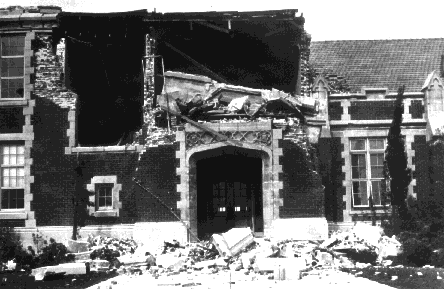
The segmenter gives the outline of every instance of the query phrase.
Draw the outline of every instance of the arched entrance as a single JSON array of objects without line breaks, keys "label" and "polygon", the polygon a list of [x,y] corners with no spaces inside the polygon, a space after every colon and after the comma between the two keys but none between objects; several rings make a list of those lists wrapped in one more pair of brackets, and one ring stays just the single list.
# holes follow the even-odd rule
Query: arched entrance
[{"label": "arched entrance", "polygon": [[[278,178],[283,169],[278,160],[283,156],[283,150],[279,146],[279,142],[282,138],[282,129],[272,129],[272,121],[266,122],[222,123],[205,123],[206,129],[197,128],[187,124],[184,131],[176,131],[176,139],[179,143],[177,154],[178,162],[177,173],[180,178],[180,182],[177,186],[177,192],[180,192],[180,199],[177,203],[181,218],[189,227],[188,240],[195,241],[194,236],[210,235],[212,231],[223,231],[231,227],[246,224],[252,227],[256,236],[269,235],[273,227],[273,222],[279,218],[280,208],[283,204],[283,200],[280,196],[280,191],[283,187],[283,182]],[[225,205],[226,223],[222,226],[212,226],[215,217],[208,213],[210,199],[212,203],[214,214],[214,200],[215,190],[226,197],[230,208]],[[209,129],[224,135],[230,139],[236,140],[241,145],[234,145],[221,141],[212,133],[205,131]],[[236,206],[236,199],[238,204],[243,202],[247,204],[244,217],[240,217],[241,206]],[[240,196],[246,191],[243,198],[231,197],[232,191]],[[230,216],[226,210],[233,210]],[[251,202],[254,196],[254,206]]]},{"label": "arched entrance", "polygon": [[204,238],[216,233],[220,233],[225,232],[234,227],[250,227],[254,233],[260,233],[264,231],[263,214],[263,190],[262,186],[263,164],[263,158],[260,151],[228,146],[196,153],[193,157],[196,165],[196,172],[195,176],[197,204],[197,232],[199,238]]}]

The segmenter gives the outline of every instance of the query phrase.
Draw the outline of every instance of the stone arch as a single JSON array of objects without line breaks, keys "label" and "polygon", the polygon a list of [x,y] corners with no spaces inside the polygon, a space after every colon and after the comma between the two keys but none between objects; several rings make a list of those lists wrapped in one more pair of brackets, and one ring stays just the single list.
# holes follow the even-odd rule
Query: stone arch
[{"label": "stone arch", "polygon": [[239,147],[260,156],[262,160],[262,187],[263,215],[264,235],[272,229],[272,224],[274,220],[279,218],[279,207],[283,205],[283,200],[280,196],[280,191],[284,185],[279,179],[279,175],[282,171],[282,167],[279,163],[279,157],[282,156],[282,150],[278,144],[278,140],[282,138],[282,129],[271,129],[271,124],[269,130],[272,134],[272,140],[271,145],[266,145],[244,142],[242,142],[242,146],[233,146],[225,142],[216,142],[207,144],[203,144],[187,149],[186,148],[186,131],[180,131],[176,133],[176,139],[179,143],[179,149],[176,153],[176,156],[179,160],[179,166],[176,173],[180,176],[180,182],[177,186],[177,190],[180,194],[180,201],[177,202],[177,207],[180,211],[181,219],[190,227],[192,234],[188,234],[188,240],[194,241],[192,235],[197,236],[197,206],[196,165],[198,154],[207,151],[212,151],[226,147]]}]

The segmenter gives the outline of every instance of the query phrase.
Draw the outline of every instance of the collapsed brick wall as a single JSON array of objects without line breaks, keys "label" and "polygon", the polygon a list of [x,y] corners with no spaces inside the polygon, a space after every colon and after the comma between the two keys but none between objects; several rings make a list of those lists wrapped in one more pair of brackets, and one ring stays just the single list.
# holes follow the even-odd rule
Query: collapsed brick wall
[{"label": "collapsed brick wall", "polygon": [[52,36],[49,34],[37,34],[33,45],[35,49],[35,73],[34,92],[35,96],[50,100],[60,107],[62,108],[75,109],[75,105],[77,97],[75,93],[67,89],[64,84],[64,67],[65,47],[64,38],[54,48],[52,41]]},{"label": "collapsed brick wall", "polygon": [[[141,129],[137,132],[135,134],[133,145],[139,144],[151,147],[154,146],[168,144],[173,144],[175,141],[175,135],[176,127],[172,127],[169,132],[167,128],[156,126],[155,116],[161,109],[153,106],[156,97],[155,92],[155,79],[159,82],[159,77],[155,78],[154,74],[155,72],[154,65],[155,67],[155,40],[151,38],[148,33],[145,37],[145,56],[146,56],[144,64],[144,94],[143,117],[143,124]],[[176,117],[172,117],[173,123]],[[161,72],[157,72],[158,76]]]},{"label": "collapsed brick wall", "polygon": [[[148,193],[138,187],[132,182],[137,166],[140,168],[137,176],[148,190],[158,195],[172,208],[176,208],[176,203],[179,199],[176,190],[177,179],[176,170],[175,145],[153,147],[146,150],[138,164],[138,153],[120,153],[65,155],[64,149],[70,144],[66,133],[69,127],[68,112],[75,107],[77,95],[64,87],[64,39],[54,48],[50,34],[38,34],[34,43],[35,66],[34,97],[36,103],[32,120],[35,137],[31,153],[33,163],[30,174],[34,176],[34,183],[30,186],[35,198],[31,203],[31,210],[35,211],[38,226],[71,226],[73,221],[73,205],[72,200],[75,194],[75,188],[76,176],[74,170],[78,163],[78,158],[85,161],[87,167],[85,173],[90,176],[117,175],[117,182],[122,185],[119,199],[123,203],[118,218],[91,218],[86,221],[86,225],[133,223],[139,221],[178,221]],[[151,109],[152,92],[148,88],[146,96],[146,109]],[[147,115],[147,123],[152,123],[151,115]],[[84,187],[90,182],[86,179]]]}]

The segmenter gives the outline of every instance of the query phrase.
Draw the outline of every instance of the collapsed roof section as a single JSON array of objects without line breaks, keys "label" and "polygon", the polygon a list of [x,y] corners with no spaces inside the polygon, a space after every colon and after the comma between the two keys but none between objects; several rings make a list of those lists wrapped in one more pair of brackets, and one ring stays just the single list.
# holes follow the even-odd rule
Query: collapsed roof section
[{"label": "collapsed roof section", "polygon": [[271,118],[275,119],[290,118],[298,118],[302,123],[305,122],[305,116],[310,116],[318,113],[318,105],[313,98],[292,95],[276,89],[269,90],[257,89],[231,85],[214,81],[208,77],[167,71],[165,74],[165,85],[163,93],[158,96],[158,104],[164,110],[178,116],[185,116],[195,121],[216,121],[226,119],[226,120],[244,118],[250,119],[261,118]]},{"label": "collapsed roof section", "polygon": [[161,55],[164,59],[165,70],[178,71],[186,73],[204,75],[220,82],[262,89],[276,88],[293,94],[297,91],[300,50],[299,45],[304,39],[304,18],[296,15],[297,9],[289,10],[250,12],[223,12],[150,14],[145,20],[149,27],[150,35],[157,40],[157,54]]},{"label": "collapsed roof section", "polygon": [[[270,89],[274,88],[293,94],[298,92],[299,74],[300,42],[306,40],[303,27],[305,18],[296,16],[297,10],[288,10],[253,12],[160,13],[149,13],[145,10],[123,13],[74,13],[62,12],[57,15],[58,27],[54,29],[54,40],[57,44],[59,38],[66,38],[66,72],[65,79],[68,87],[78,93],[77,111],[77,132],[79,144],[88,146],[122,143],[131,133],[140,129],[143,122],[143,82],[142,61],[145,55],[145,35],[149,34],[154,40],[155,46],[152,51],[156,57],[154,68],[154,95],[161,94],[164,78],[160,71],[170,70],[203,75],[227,84],[246,86],[255,89]],[[253,100],[252,110],[258,105]],[[247,114],[255,114],[250,110]]]}]

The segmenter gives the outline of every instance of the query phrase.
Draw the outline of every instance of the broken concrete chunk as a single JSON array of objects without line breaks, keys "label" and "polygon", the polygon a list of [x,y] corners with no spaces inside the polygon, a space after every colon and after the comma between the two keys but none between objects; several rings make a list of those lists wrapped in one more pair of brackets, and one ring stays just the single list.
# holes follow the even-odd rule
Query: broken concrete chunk
[{"label": "broken concrete chunk", "polygon": [[243,253],[240,258],[243,268],[249,268],[254,261],[256,257],[254,253],[250,252],[246,253]]},{"label": "broken concrete chunk", "polygon": [[378,226],[371,226],[370,224],[362,223],[358,223],[353,227],[352,232],[358,239],[362,239],[363,240],[369,244],[376,247],[377,246],[382,235],[382,228]]},{"label": "broken concrete chunk", "polygon": [[53,274],[63,274],[63,273],[67,275],[77,275],[86,274],[86,265],[83,263],[67,263],[65,264],[61,264],[54,266],[49,266],[37,268],[32,270],[31,275],[35,277],[35,280],[43,280],[45,276]]},{"label": "broken concrete chunk", "polygon": [[89,246],[89,242],[88,241],[84,241],[72,240],[69,239],[67,242],[67,248],[69,252],[74,253],[80,253],[89,251],[88,246]]},{"label": "broken concrete chunk", "polygon": [[315,109],[316,102],[314,98],[305,96],[304,96],[300,98],[302,99],[301,100],[302,106],[312,109]]},{"label": "broken concrete chunk", "polygon": [[382,237],[379,243],[377,253],[378,251],[378,260],[380,260],[384,259],[388,257],[395,257],[399,255],[402,251],[401,244],[398,240],[396,240],[395,236],[392,236],[392,238],[387,238],[389,237],[386,236]]},{"label": "broken concrete chunk", "polygon": [[301,272],[306,268],[305,263],[305,261],[300,258],[290,259],[282,259],[286,261],[284,261],[278,264],[276,264],[276,266],[274,270],[274,280],[297,280],[301,279]]},{"label": "broken concrete chunk", "polygon": [[224,259],[220,257],[216,259],[215,260],[215,265],[219,267],[227,267],[227,261]]},{"label": "broken concrete chunk", "polygon": [[316,258],[322,265],[327,266],[332,266],[334,265],[334,261],[333,257],[330,253],[326,252],[317,251]]},{"label": "broken concrete chunk", "polygon": [[176,266],[180,266],[177,264],[179,263],[183,264],[183,260],[179,259],[178,256],[176,256],[172,254],[166,253],[168,254],[162,254],[158,256],[157,255],[156,262],[157,266],[161,266],[161,267],[166,269],[169,268]]},{"label": "broken concrete chunk", "polygon": [[233,228],[227,232],[220,235],[215,233],[212,238],[212,241],[221,256],[227,257],[234,256],[241,252],[244,248],[253,243],[254,239],[253,235],[250,228]]},{"label": "broken concrete chunk", "polygon": [[34,276],[36,281],[40,281],[43,280],[48,269],[46,268],[48,267],[40,267],[42,268],[33,269],[31,273],[31,276]]},{"label": "broken concrete chunk", "polygon": [[202,97],[201,94],[196,94],[187,102],[187,106],[195,107],[203,105],[204,102]]},{"label": "broken concrete chunk", "polygon": [[151,267],[151,266],[155,266],[156,264],[156,258],[154,256],[150,255],[148,255],[146,260],[146,264]]},{"label": "broken concrete chunk", "polygon": [[248,96],[243,96],[245,97],[236,98],[231,101],[228,106],[228,110],[234,112],[236,112],[242,109],[243,109],[243,107],[248,98]]},{"label": "broken concrete chunk", "polygon": [[273,272],[280,268],[288,268],[287,271],[298,272],[306,268],[306,263],[304,258],[293,258],[289,259],[285,258],[257,258],[254,265],[254,272]]},{"label": "broken concrete chunk", "polygon": [[89,260],[90,258],[90,256],[93,251],[94,250],[92,250],[88,251],[79,253],[71,253],[74,255],[75,261],[82,261]]},{"label": "broken concrete chunk", "polygon": [[181,112],[174,98],[174,97],[169,94],[168,95],[162,94],[158,96],[157,101],[159,106],[164,110],[172,112],[177,114],[181,114]]},{"label": "broken concrete chunk", "polygon": [[207,260],[205,261],[198,262],[192,267],[199,270],[216,266],[216,261],[214,260]]},{"label": "broken concrete chunk", "polygon": [[95,271],[104,272],[110,269],[110,262],[106,260],[92,260],[92,263],[91,261],[90,266],[91,270]]},{"label": "broken concrete chunk", "polygon": [[237,271],[238,271],[244,268],[243,263],[239,261],[236,261],[230,265],[230,270]]}]

